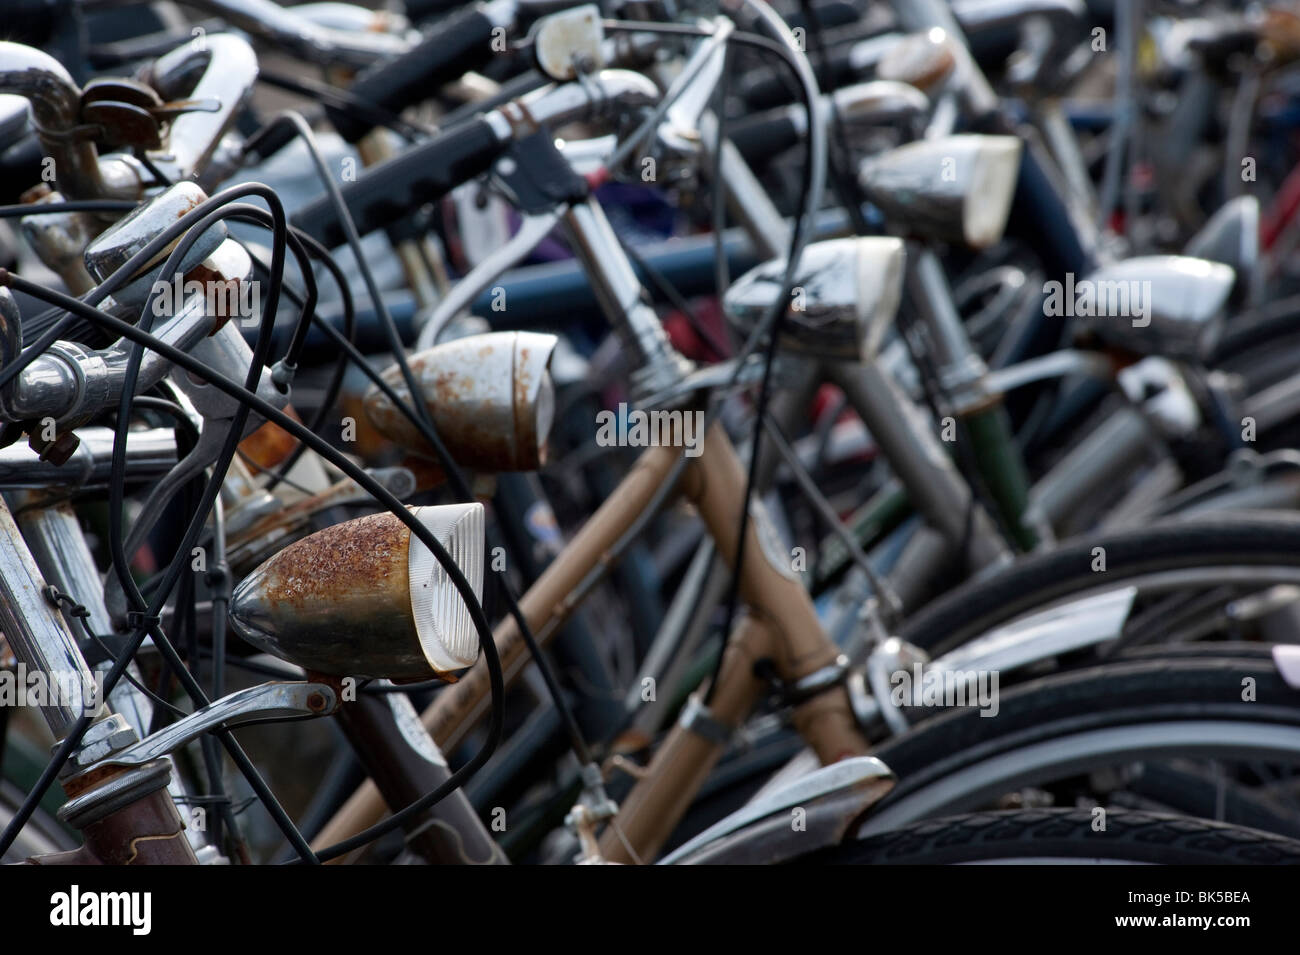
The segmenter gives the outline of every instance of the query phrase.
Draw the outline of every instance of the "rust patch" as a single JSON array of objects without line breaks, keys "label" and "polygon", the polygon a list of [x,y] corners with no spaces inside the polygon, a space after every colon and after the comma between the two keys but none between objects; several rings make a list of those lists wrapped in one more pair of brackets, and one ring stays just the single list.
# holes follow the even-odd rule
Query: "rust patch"
[{"label": "rust patch", "polygon": [[[268,568],[265,595],[273,605],[287,604],[296,608],[331,603],[358,591],[373,591],[398,583],[405,587],[405,544],[407,529],[395,516],[385,513],[367,516],[318,532],[287,547],[276,556]],[[327,567],[332,573],[321,573]]]},{"label": "rust patch", "polygon": [[[456,354],[457,367],[447,368],[452,363],[444,353],[432,359],[417,357],[411,363],[423,401],[454,459],[465,468],[493,472],[512,471],[521,467],[517,450],[520,445],[514,408],[533,385],[528,376],[505,387],[488,376],[501,373],[501,362],[479,363],[500,355],[500,342],[464,348]],[[408,454],[432,459],[434,454],[415,425],[382,395],[372,390],[366,402],[367,415],[377,430],[403,446]],[[390,369],[384,377],[403,400],[411,399],[396,369]]]},{"label": "rust patch", "polygon": [[336,500],[351,497],[358,488],[351,480],[344,480],[317,494],[303,499],[282,510],[276,511],[263,516],[238,535],[232,537],[229,543],[233,549],[260,548],[268,546],[286,535],[298,533],[309,526],[309,519],[318,512],[332,505]]},{"label": "rust patch", "polygon": [[351,450],[365,461],[370,462],[382,459],[390,454],[393,446],[381,430],[380,412],[383,405],[388,403],[381,397],[380,403],[365,401],[364,394],[345,387],[339,401],[340,417],[351,417],[356,424],[355,440]]},{"label": "rust patch", "polygon": [[513,403],[511,411],[511,418],[514,428],[514,445],[520,457],[529,458],[521,464],[534,465],[530,451],[534,443],[532,416],[520,413],[529,407],[529,395],[532,385],[532,377],[529,371],[529,361],[530,349],[526,346],[520,345],[512,358],[512,369],[514,382]]},{"label": "rust patch", "polygon": [[185,280],[201,282],[204,287],[205,303],[211,303],[210,316],[214,321],[208,336],[215,335],[239,310],[241,291],[241,281],[236,278],[228,278],[223,274],[201,263],[185,274]]},{"label": "rust patch", "polygon": [[434,462],[426,458],[414,455],[409,455],[402,460],[401,465],[411,471],[415,479],[416,491],[420,492],[428,490],[441,485],[446,481],[446,475],[440,466]]},{"label": "rust patch", "polygon": [[62,787],[69,798],[79,795],[97,786],[101,783],[127,772],[125,767],[114,765],[93,768],[62,782]]},{"label": "rust patch", "polygon": [[[239,449],[249,460],[264,470],[276,468],[287,459],[297,445],[297,439],[272,422],[266,422],[240,442]],[[301,424],[301,419],[291,405],[287,405],[284,410],[289,417]]]},{"label": "rust patch", "polygon": [[179,220],[186,214],[199,206],[206,199],[200,199],[192,196],[182,197],[182,206],[174,217]]},{"label": "rust patch", "polygon": [[52,187],[47,183],[42,182],[29,188],[20,194],[19,201],[22,204],[32,204],[40,202],[50,196],[53,192]]}]

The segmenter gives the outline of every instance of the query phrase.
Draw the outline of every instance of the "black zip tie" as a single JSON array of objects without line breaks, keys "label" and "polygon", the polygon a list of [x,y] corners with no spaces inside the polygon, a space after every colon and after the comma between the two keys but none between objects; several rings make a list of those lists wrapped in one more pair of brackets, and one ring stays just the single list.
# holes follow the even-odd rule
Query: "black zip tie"
[{"label": "black zip tie", "polygon": [[183,805],[234,805],[234,799],[228,795],[196,795],[173,796],[173,802]]},{"label": "black zip tie", "polygon": [[160,626],[162,619],[160,615],[150,615],[143,611],[128,611],[125,618],[128,626],[131,630],[145,631],[149,631],[156,627]]},{"label": "black zip tie", "polygon": [[229,598],[232,592],[232,582],[228,565],[224,563],[210,565],[204,576],[205,582],[214,593],[218,596]]}]

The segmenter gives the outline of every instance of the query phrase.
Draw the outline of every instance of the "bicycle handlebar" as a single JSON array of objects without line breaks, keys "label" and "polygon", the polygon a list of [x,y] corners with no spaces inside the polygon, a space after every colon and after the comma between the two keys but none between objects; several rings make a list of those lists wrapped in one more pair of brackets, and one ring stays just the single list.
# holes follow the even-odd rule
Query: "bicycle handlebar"
[{"label": "bicycle handlebar", "polygon": [[[80,424],[120,401],[132,348],[123,338],[104,348],[95,350],[74,341],[56,341],[21,371],[0,393],[0,421],[19,423],[51,418],[63,426]],[[218,309],[221,303],[209,295],[206,281],[201,292],[187,292],[166,321],[154,332],[160,339],[179,349],[189,351],[214,332],[214,326],[221,321],[220,315],[210,312],[209,301]],[[212,271],[211,282],[228,283],[245,279],[247,252],[227,238],[206,261]],[[136,384],[137,394],[150,388],[164,379],[172,365],[154,350],[143,351]],[[16,309],[10,307],[6,313],[6,333],[11,339],[15,356],[22,334]]]},{"label": "bicycle handlebar", "polygon": [[[411,147],[394,157],[369,168],[353,182],[342,185],[343,198],[360,235],[382,228],[404,217],[425,204],[439,198],[457,185],[486,171],[509,143],[485,116],[465,123],[427,143]],[[337,210],[327,194],[301,208],[289,217],[292,224],[331,249],[345,242],[345,233]]]},{"label": "bicycle handlebar", "polygon": [[464,6],[464,0],[407,0],[403,5],[407,16],[412,22],[419,22],[447,14]]},{"label": "bicycle handlebar", "polygon": [[[355,97],[394,113],[434,95],[438,88],[457,79],[467,71],[488,63],[494,55],[493,44],[494,30],[512,25],[518,8],[517,0],[493,0],[460,9],[428,30],[420,42],[396,58],[376,65],[362,74],[348,91]],[[338,132],[347,140],[355,143],[373,128],[373,124],[335,107],[327,106],[326,111]]]},{"label": "bicycle handlebar", "polygon": [[[605,70],[581,82],[548,86],[504,106],[456,126],[428,142],[407,149],[403,153],[367,169],[357,180],[342,187],[344,201],[360,236],[392,224],[426,203],[436,200],[456,186],[488,170],[519,132],[532,132],[540,126],[594,118],[608,110],[615,113],[656,102],[660,93],[653,83],[641,74],[623,70]],[[343,244],[345,234],[337,212],[328,194],[313,201],[289,217],[292,224],[330,248]]]},{"label": "bicycle handlebar", "polygon": [[406,50],[407,42],[403,37],[381,32],[349,32],[320,25],[288,8],[283,8],[271,0],[182,0],[185,4],[221,18],[232,25],[278,45],[299,56],[314,62],[352,66],[365,66]]}]

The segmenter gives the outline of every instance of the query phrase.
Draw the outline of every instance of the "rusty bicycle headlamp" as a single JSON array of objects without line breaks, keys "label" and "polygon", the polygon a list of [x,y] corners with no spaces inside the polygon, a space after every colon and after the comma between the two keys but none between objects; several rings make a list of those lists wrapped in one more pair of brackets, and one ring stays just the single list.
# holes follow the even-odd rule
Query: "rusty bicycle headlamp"
[{"label": "rusty bicycle headlamp", "polygon": [[[342,522],[295,542],[268,559],[239,584],[231,599],[230,618],[238,633],[256,647],[314,673],[405,681],[444,676],[474,664],[478,653],[478,635],[467,607],[436,556],[395,515],[385,512]],[[436,537],[468,579],[477,598],[482,594],[484,556],[484,509],[480,503],[411,507],[410,512]]]},{"label": "rusty bicycle headlamp", "polygon": [[[554,335],[515,331],[474,335],[440,344],[411,356],[409,362],[435,426],[455,461],[463,467],[487,472],[532,471],[545,462],[546,439],[554,417],[554,387],[548,368],[557,340]],[[416,428],[377,387],[370,388],[363,403],[368,418],[383,435],[417,455],[432,457],[433,453]],[[409,388],[395,365],[384,372],[384,379],[404,402],[410,402]]]}]

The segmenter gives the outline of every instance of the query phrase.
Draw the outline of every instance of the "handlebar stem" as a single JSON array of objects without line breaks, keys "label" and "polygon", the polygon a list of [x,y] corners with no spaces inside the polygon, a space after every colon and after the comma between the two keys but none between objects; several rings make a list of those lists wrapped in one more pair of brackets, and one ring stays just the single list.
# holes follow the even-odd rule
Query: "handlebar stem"
[{"label": "handlebar stem", "polygon": [[[198,110],[184,113],[172,119],[164,156],[151,157],[161,172],[173,182],[195,177],[200,179],[219,143],[251,96],[258,76],[258,62],[252,46],[232,33],[201,36],[159,58],[150,69],[150,83],[165,100],[183,96],[195,100],[217,100],[220,106],[215,112]],[[185,78],[191,76],[198,61],[206,63],[201,76],[191,90],[182,89]]]},{"label": "handlebar stem", "polygon": [[54,171],[60,191],[73,198],[139,198],[145,177],[138,162],[123,153],[101,158],[92,142],[78,136],[81,91],[62,64],[44,52],[18,43],[0,41],[0,92],[21,95],[30,102],[38,138],[47,155],[54,160]]}]

